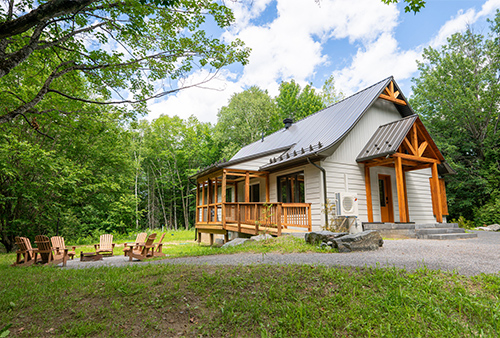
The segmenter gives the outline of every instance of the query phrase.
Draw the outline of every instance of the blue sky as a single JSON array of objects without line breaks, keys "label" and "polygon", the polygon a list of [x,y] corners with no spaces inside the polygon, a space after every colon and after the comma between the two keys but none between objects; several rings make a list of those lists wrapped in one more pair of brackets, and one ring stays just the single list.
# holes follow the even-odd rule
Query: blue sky
[{"label": "blue sky", "polygon": [[[239,37],[252,51],[248,64],[244,67],[236,65],[228,67],[218,74],[217,78],[199,88],[191,88],[149,104],[150,112],[147,118],[154,119],[162,114],[175,115],[186,118],[194,114],[200,121],[216,123],[218,110],[227,103],[232,95],[254,85],[267,90],[273,96],[278,93],[279,83],[293,79],[303,86],[311,82],[315,88],[320,88],[328,77],[333,75],[338,89],[349,95],[393,74],[406,97],[411,95],[412,78],[418,76],[416,60],[421,60],[422,49],[429,46],[437,48],[446,42],[446,38],[456,32],[462,32],[470,25],[477,33],[486,33],[488,29],[487,18],[492,18],[500,5],[500,0],[429,0],[423,10],[417,14],[405,13],[403,4],[384,5],[380,0],[322,0],[318,2],[314,0],[243,0],[236,2],[225,2],[234,10],[236,22],[226,30],[213,30],[212,34],[228,42]],[[187,83],[198,81],[208,76],[203,69],[192,73]]]}]

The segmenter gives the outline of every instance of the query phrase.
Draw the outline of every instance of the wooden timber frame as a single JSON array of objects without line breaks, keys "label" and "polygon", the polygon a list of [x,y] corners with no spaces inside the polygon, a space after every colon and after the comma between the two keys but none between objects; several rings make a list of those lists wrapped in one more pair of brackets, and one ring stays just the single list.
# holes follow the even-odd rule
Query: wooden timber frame
[{"label": "wooden timber frame", "polygon": [[[257,235],[262,232],[280,236],[283,228],[294,227],[303,228],[307,231],[311,231],[311,203],[290,203],[270,202],[269,172],[224,168],[197,178],[196,197],[196,219],[195,226],[198,232],[198,242],[200,242],[202,233],[210,234],[210,244],[212,246],[215,234],[224,235],[224,242],[228,241],[228,231]],[[263,179],[265,183],[265,202],[250,202],[250,183],[253,178]],[[244,201],[238,201],[238,183],[243,183],[244,189]],[[234,200],[226,197],[227,187],[233,187]]]},{"label": "wooden timber frame", "polygon": [[434,214],[438,223],[443,223],[443,215],[447,215],[446,193],[443,179],[439,178],[438,173],[438,165],[444,161],[444,158],[431,138],[421,121],[417,118],[406,135],[395,153],[377,158],[361,161],[364,165],[365,175],[365,184],[367,199],[368,218],[369,222],[373,222],[373,213],[372,196],[370,174],[370,168],[377,166],[391,167],[395,169],[400,222],[410,222],[406,185],[406,172],[428,168],[431,168],[432,176],[430,179],[430,184],[433,208]]}]

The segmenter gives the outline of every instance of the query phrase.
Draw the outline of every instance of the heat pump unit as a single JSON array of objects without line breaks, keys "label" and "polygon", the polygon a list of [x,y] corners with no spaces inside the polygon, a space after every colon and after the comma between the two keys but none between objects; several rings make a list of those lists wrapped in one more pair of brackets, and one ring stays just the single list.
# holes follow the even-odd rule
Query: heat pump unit
[{"label": "heat pump unit", "polygon": [[358,202],[357,193],[352,193],[342,192],[336,194],[337,202],[337,216],[358,216]]}]

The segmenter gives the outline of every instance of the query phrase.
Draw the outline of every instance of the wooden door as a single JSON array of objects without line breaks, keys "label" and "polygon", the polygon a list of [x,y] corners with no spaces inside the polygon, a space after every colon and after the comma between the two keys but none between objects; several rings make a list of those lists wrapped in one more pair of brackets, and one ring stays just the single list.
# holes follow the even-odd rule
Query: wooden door
[{"label": "wooden door", "polygon": [[378,175],[379,181],[380,210],[381,214],[381,222],[394,222],[393,203],[392,196],[391,177],[388,175]]}]

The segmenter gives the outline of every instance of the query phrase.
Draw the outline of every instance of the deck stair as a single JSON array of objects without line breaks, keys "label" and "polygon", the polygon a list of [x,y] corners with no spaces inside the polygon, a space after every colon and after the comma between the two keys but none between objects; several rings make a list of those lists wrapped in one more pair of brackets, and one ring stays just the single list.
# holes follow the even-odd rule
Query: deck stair
[{"label": "deck stair", "polygon": [[464,229],[458,227],[458,223],[428,223],[430,224],[414,223],[363,223],[364,230],[376,230],[380,232],[383,237],[390,238],[410,238],[425,239],[448,240],[473,238],[477,237],[477,234],[471,233],[466,233]]}]

